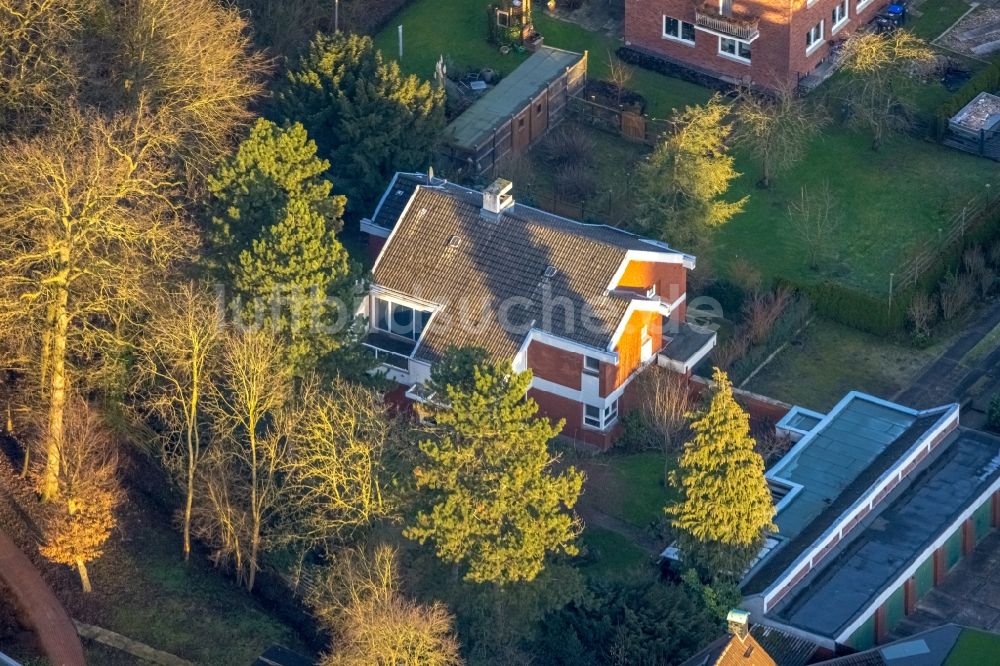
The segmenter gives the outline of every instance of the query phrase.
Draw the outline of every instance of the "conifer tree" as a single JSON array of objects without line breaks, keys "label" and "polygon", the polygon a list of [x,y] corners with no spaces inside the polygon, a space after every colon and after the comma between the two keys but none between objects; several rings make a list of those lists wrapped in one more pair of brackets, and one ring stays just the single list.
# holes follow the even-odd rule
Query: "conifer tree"
[{"label": "conifer tree", "polygon": [[287,342],[290,362],[299,375],[315,367],[330,352],[340,347],[353,333],[350,323],[352,275],[347,253],[335,236],[341,227],[345,198],[331,195],[332,184],[322,176],[330,164],[316,156],[316,147],[299,123],[283,129],[269,121],[259,120],[233,157],[223,162],[208,180],[213,195],[211,228],[219,274],[231,283],[243,304],[243,314],[254,323],[274,328]]},{"label": "conifer tree", "polygon": [[755,450],[750,431],[748,415],[735,401],[731,384],[725,372],[716,368],[712,376],[716,386],[707,410],[695,414],[690,427],[695,436],[686,445],[671,479],[680,496],[679,501],[665,510],[672,520],[685,559],[710,578],[737,580],[756,554],[763,542],[765,531],[777,529],[772,523],[775,512],[764,474],[764,461]]},{"label": "conifer tree", "polygon": [[363,210],[372,205],[393,173],[400,170],[416,170],[428,165],[433,144],[444,124],[444,91],[412,75],[404,76],[396,62],[385,59],[370,37],[351,34],[320,35],[312,42],[275,96],[274,116],[285,123],[301,122],[319,145],[319,153],[332,162],[331,172],[339,187],[347,194],[350,210]]},{"label": "conifer tree", "polygon": [[283,129],[268,120],[259,119],[233,156],[222,161],[206,181],[211,195],[209,207],[209,233],[216,256],[215,260],[223,269],[238,261],[240,253],[251,248],[252,241],[282,219],[292,201],[302,202],[312,214],[323,218],[325,224],[334,234],[341,229],[345,200],[343,196],[331,196],[332,184],[324,176],[330,164],[316,155],[316,144],[309,138],[304,127],[297,122]]},{"label": "conifer tree", "polygon": [[439,432],[419,445],[425,461],[415,470],[417,487],[427,490],[432,502],[429,510],[420,512],[404,535],[421,543],[431,540],[443,561],[464,566],[466,580],[499,584],[533,580],[543,568],[547,552],[577,553],[573,542],[581,528],[570,512],[579,495],[584,477],[572,467],[558,474],[551,470],[554,460],[547,443],[560,432],[562,426],[536,417],[537,404],[525,395],[531,382],[531,373],[515,373],[499,365],[483,364],[475,369],[475,382],[471,392],[448,386],[448,407],[436,410],[434,416]]},{"label": "conifer tree", "polygon": [[733,127],[725,120],[729,110],[719,95],[715,95],[703,106],[686,107],[683,112],[674,112],[671,130],[656,147],[641,171],[643,201],[640,206],[639,223],[648,232],[679,246],[695,249],[704,245],[707,234],[743,210],[747,197],[731,202],[723,199],[732,181],[741,175],[734,167],[734,159],[728,152],[727,142]]}]

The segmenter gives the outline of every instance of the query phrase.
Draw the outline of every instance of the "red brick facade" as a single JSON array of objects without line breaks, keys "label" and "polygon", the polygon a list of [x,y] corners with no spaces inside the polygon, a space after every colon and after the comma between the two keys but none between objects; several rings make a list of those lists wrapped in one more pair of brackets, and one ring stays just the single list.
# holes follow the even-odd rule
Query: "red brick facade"
[{"label": "red brick facade", "polygon": [[[664,16],[694,25],[696,3],[689,0],[625,0],[625,39],[627,44],[661,55],[668,60],[734,83],[750,83],[770,89],[797,84],[800,79],[813,71],[830,53],[830,45],[845,38],[850,32],[868,23],[884,4],[886,0],[870,0],[859,7],[858,0],[847,0],[847,19],[833,31],[833,12],[841,0],[732,0],[732,15],[759,18],[759,37],[751,43],[751,60],[745,62],[719,52],[719,35],[698,29],[694,30],[694,43],[664,37]],[[807,50],[806,35],[819,21],[823,22],[823,42]],[[707,4],[718,12],[718,1],[708,0]]]}]

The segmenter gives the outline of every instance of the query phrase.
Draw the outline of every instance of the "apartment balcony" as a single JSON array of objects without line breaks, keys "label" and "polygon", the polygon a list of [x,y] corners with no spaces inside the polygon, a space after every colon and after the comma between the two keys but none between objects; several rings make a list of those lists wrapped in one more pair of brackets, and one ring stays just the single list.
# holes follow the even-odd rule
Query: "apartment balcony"
[{"label": "apartment balcony", "polygon": [[376,360],[380,363],[404,371],[409,371],[409,360],[415,348],[415,343],[376,331],[368,333],[361,345],[374,354]]},{"label": "apartment balcony", "polygon": [[696,28],[708,32],[724,37],[732,38],[746,42],[751,42],[759,38],[759,17],[751,16],[743,16],[735,13],[730,10],[720,10],[717,5],[710,0],[696,9]]}]

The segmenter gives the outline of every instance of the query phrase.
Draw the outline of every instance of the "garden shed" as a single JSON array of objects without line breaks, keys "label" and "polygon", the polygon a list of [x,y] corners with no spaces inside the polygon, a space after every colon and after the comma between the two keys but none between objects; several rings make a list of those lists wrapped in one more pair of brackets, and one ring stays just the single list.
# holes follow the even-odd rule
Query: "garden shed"
[{"label": "garden shed", "polygon": [[522,153],[565,117],[569,98],[581,93],[586,83],[587,55],[543,46],[449,125],[444,131],[443,150],[453,166],[466,175],[473,177],[490,172],[502,160]]}]

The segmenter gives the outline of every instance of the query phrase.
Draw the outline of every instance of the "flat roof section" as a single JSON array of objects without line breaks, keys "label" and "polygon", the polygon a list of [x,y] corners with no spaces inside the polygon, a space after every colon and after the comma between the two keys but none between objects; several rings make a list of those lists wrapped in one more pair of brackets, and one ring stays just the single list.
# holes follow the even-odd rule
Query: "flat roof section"
[{"label": "flat roof section", "polygon": [[977,431],[960,428],[952,433],[909,477],[912,481],[896,490],[884,510],[867,519],[854,533],[853,537],[800,583],[797,591],[781,603],[770,614],[800,628],[835,639],[855,620],[870,608],[877,596],[887,589],[967,510],[1000,478],[1000,439]]},{"label": "flat roof section", "polygon": [[521,110],[554,80],[583,59],[583,54],[543,46],[448,126],[445,131],[445,137],[454,145],[471,150],[477,148],[484,134],[493,131]]}]

